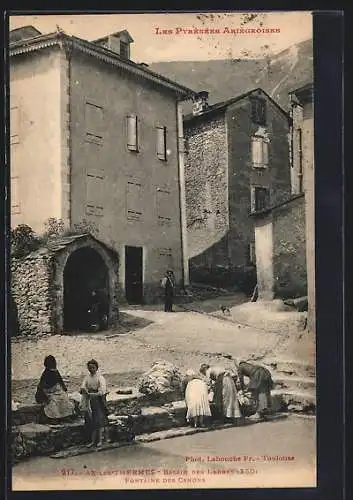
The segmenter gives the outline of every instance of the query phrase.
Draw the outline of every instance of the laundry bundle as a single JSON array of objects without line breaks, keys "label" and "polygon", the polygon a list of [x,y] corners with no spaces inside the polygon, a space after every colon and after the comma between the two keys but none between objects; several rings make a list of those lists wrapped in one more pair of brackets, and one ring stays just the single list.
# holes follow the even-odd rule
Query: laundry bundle
[{"label": "laundry bundle", "polygon": [[244,416],[250,416],[256,413],[257,409],[257,401],[253,394],[251,392],[247,391],[239,390],[237,394],[238,400],[243,417]]},{"label": "laundry bundle", "polygon": [[149,370],[140,378],[138,386],[140,392],[147,395],[156,396],[167,393],[180,391],[181,383],[182,385],[182,374],[178,368],[171,363],[162,360],[154,362]]}]

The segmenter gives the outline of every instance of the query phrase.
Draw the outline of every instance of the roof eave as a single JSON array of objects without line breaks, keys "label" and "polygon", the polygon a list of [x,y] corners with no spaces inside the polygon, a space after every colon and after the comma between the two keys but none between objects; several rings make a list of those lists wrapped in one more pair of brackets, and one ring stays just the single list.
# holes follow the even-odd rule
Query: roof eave
[{"label": "roof eave", "polygon": [[176,83],[169,79],[140,66],[133,62],[121,59],[118,55],[107,49],[91,42],[85,41],[77,37],[67,35],[63,33],[51,33],[32,40],[17,42],[10,45],[10,56],[14,56],[28,53],[45,48],[57,46],[61,46],[63,42],[67,44],[72,44],[72,47],[80,50],[108,63],[122,68],[137,76],[140,76],[174,92],[181,99],[186,100],[191,98],[197,93],[191,89]]}]

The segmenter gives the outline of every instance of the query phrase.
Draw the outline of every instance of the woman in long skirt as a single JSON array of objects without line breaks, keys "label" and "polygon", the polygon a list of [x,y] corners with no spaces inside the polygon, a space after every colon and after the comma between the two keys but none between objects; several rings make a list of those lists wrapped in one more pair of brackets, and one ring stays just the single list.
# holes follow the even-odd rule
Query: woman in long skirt
[{"label": "woman in long skirt", "polygon": [[223,367],[219,366],[210,366],[206,364],[202,364],[200,370],[200,372],[206,376],[213,383],[214,401],[216,413],[215,417],[227,421],[239,423],[242,417],[237,396],[237,390],[234,382],[233,375],[230,371]]},{"label": "woman in long skirt", "polygon": [[84,379],[80,391],[82,395],[82,408],[85,413],[86,424],[90,429],[92,440],[89,446],[102,446],[103,431],[108,422],[108,412],[106,402],[106,397],[107,391],[106,382],[104,378],[101,374],[97,373],[98,369],[98,364],[96,360],[92,359],[87,364],[87,368],[89,373]]},{"label": "woman in long skirt", "polygon": [[44,363],[45,369],[42,374],[38,385],[35,397],[36,402],[43,405],[43,412],[42,421],[56,423],[60,421],[70,420],[76,417],[76,410],[74,402],[69,399],[67,392],[67,388],[57,368],[56,360],[54,356],[50,355],[45,358]]},{"label": "woman in long skirt", "polygon": [[186,385],[185,394],[185,399],[187,410],[186,420],[195,427],[202,427],[205,425],[205,421],[211,416],[211,412],[208,397],[208,389],[206,380],[202,376],[197,374],[192,370],[188,370],[186,374],[186,379],[184,383]]},{"label": "woman in long skirt", "polygon": [[253,396],[256,400],[257,404],[256,413],[249,418],[258,419],[265,419],[267,414],[271,411],[271,390],[273,387],[273,382],[271,374],[268,369],[262,366],[243,361],[240,361],[237,367],[238,375],[241,388],[243,390],[245,389],[244,376],[248,377],[250,379],[246,389],[253,394]]}]

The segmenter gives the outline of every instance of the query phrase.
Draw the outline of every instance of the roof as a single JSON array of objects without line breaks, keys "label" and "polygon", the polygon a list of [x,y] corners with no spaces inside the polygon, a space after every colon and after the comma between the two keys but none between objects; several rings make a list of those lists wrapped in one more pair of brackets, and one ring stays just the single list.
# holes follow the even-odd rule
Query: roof
[{"label": "roof", "polygon": [[120,37],[120,35],[124,35],[128,40],[130,43],[134,42],[134,41],[130,34],[127,30],[123,30],[121,31],[115,32],[95,40],[92,40],[92,43],[97,43],[106,40],[111,36],[116,36]]},{"label": "roof", "polygon": [[87,237],[94,238],[88,233],[84,233],[82,234],[78,234],[66,236],[61,236],[57,237],[49,238],[48,239],[45,246],[50,250],[53,252],[57,252],[63,250],[69,245],[80,239],[87,238]]},{"label": "roof", "polygon": [[79,240],[87,239],[92,240],[105,247],[108,252],[116,254],[115,250],[93,236],[89,233],[83,233],[81,234],[75,234],[64,236],[55,236],[46,240],[45,246],[49,251],[54,253],[59,252],[65,249],[65,248]]},{"label": "roof", "polygon": [[312,83],[311,81],[307,83],[298,88],[292,90],[287,93],[291,94],[295,94],[300,93],[304,91],[313,89],[313,81]]},{"label": "roof", "polygon": [[9,42],[11,43],[22,40],[33,38],[42,35],[42,33],[34,27],[30,25],[26,26],[22,26],[22,27],[11,30],[9,34]]},{"label": "roof", "polygon": [[58,31],[53,33],[37,36],[31,39],[21,40],[11,43],[9,52],[11,57],[32,53],[49,47],[70,48],[81,51],[112,66],[118,67],[126,71],[167,89],[177,94],[179,98],[188,99],[194,96],[196,92],[165,77],[156,73],[145,67],[130,60],[124,59],[114,52],[98,44]]},{"label": "roof", "polygon": [[292,102],[296,99],[300,102],[298,103],[303,103],[313,101],[313,82],[309,82],[304,85],[296,89],[289,92],[290,100],[291,98]]},{"label": "roof", "polygon": [[210,106],[203,112],[197,115],[193,115],[192,113],[185,115],[184,120],[189,122],[193,120],[201,119],[204,117],[208,117],[213,114],[219,112],[225,112],[228,107],[233,104],[249,97],[255,93],[261,93],[289,120],[289,114],[274,100],[261,88],[256,88],[244,93],[239,95],[233,98],[215,104]]}]

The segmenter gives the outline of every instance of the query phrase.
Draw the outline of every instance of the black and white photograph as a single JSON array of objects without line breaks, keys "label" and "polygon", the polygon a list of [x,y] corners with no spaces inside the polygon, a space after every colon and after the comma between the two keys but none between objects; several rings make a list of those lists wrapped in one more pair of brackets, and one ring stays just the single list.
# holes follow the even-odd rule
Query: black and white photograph
[{"label": "black and white photograph", "polygon": [[8,332],[11,344],[11,414],[10,447],[13,491],[253,488],[305,488],[317,486],[316,375],[314,99],[313,13],[309,11],[218,12],[10,15],[9,20],[9,121],[11,240]]}]

